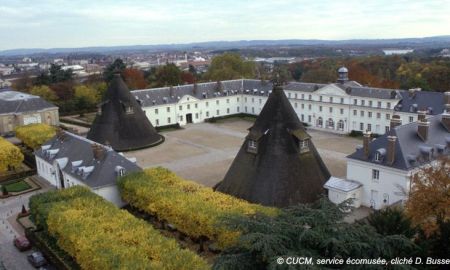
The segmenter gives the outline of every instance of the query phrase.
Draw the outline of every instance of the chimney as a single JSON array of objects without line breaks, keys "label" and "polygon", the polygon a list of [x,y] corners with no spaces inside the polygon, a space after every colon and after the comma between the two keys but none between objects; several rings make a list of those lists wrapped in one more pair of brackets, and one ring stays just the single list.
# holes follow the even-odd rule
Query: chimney
[{"label": "chimney", "polygon": [[371,133],[370,131],[366,131],[363,135],[363,150],[364,156],[367,160],[369,156],[369,144],[371,140]]},{"label": "chimney", "polygon": [[429,128],[430,123],[425,120],[423,121],[419,121],[418,124],[418,128],[417,132],[419,137],[424,141],[427,141],[428,138]]},{"label": "chimney", "polygon": [[402,123],[402,121],[399,115],[393,115],[390,121],[390,130],[394,129],[396,127],[401,125]]},{"label": "chimney", "polygon": [[418,111],[418,122],[420,122],[425,121],[426,115],[426,111]]},{"label": "chimney", "polygon": [[388,139],[387,152],[387,159],[386,159],[388,164],[391,165],[394,163],[395,159],[395,146],[397,138],[396,136],[388,136],[387,139]]},{"label": "chimney", "polygon": [[97,160],[99,160],[103,158],[105,153],[105,149],[101,146],[97,144],[92,144],[92,149],[94,158]]}]

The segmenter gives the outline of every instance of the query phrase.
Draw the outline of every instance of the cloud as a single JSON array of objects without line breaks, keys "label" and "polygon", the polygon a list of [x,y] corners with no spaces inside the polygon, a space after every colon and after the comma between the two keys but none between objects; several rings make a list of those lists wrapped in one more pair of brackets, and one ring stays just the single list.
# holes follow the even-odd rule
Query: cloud
[{"label": "cloud", "polygon": [[368,0],[364,1],[354,0],[339,1],[331,0],[314,1],[298,0],[269,0],[251,1],[247,0],[187,1],[163,1],[159,0],[145,1],[116,1],[98,0],[67,1],[48,0],[44,1],[10,1],[0,3],[0,35],[8,37],[0,43],[0,49],[24,47],[65,47],[167,43],[178,42],[188,42],[216,40],[302,38],[311,39],[391,38],[400,37],[414,37],[450,34],[447,28],[450,23],[450,1],[442,0],[413,1],[409,0]]}]

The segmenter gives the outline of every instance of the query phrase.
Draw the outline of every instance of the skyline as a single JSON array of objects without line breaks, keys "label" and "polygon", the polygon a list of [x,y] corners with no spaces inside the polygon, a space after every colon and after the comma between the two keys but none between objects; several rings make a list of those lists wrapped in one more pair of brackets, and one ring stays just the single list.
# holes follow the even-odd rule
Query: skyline
[{"label": "skyline", "polygon": [[170,3],[158,0],[150,3],[143,1],[116,1],[112,4],[104,0],[93,3],[83,0],[76,3],[65,1],[48,0],[37,3],[30,1],[12,1],[0,3],[0,34],[5,38],[0,45],[0,50],[28,48],[65,48],[167,44],[178,44],[211,41],[304,39],[338,40],[357,39],[380,39],[426,37],[450,34],[446,26],[450,25],[450,1],[441,0],[419,1],[399,1],[391,2],[384,0],[363,2],[355,0],[343,2],[325,0],[312,3],[305,1],[284,0],[274,1],[199,1],[194,4],[187,1],[174,1]]}]

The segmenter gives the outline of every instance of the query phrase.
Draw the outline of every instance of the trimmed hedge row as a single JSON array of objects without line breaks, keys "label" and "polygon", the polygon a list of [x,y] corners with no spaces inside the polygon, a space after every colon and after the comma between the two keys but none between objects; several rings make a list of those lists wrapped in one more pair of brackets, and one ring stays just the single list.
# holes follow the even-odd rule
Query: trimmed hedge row
[{"label": "trimmed hedge row", "polygon": [[249,203],[248,202],[220,192],[215,192],[210,188],[183,179],[166,169],[160,167],[140,172],[134,173],[126,176],[120,179],[118,184],[121,194],[123,200],[127,202],[132,206],[140,210],[156,216],[176,226],[177,229],[191,237],[196,238],[205,237],[217,243],[219,247],[224,248],[230,246],[236,241],[240,234],[238,231],[232,231],[222,223],[227,216],[236,215],[252,215],[259,213],[273,216],[277,214],[277,209]]},{"label": "trimmed hedge row", "polygon": [[32,218],[37,226],[47,231],[51,236],[56,238],[58,245],[75,259],[82,269],[209,269],[208,264],[196,254],[188,250],[182,250],[175,240],[169,239],[163,236],[146,222],[136,218],[126,211],[119,209],[99,196],[91,192],[87,188],[76,186],[68,189],[53,191],[33,196],[30,200],[30,207]]}]

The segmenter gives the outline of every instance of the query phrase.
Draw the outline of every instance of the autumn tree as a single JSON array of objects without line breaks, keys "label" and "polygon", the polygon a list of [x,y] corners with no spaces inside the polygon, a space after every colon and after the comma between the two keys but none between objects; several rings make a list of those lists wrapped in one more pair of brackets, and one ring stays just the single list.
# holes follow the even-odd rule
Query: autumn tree
[{"label": "autumn tree", "polygon": [[77,101],[77,102],[79,109],[86,109],[94,107],[99,101],[100,100],[100,96],[96,89],[86,85],[79,85],[75,87],[75,91],[74,96]]},{"label": "autumn tree", "polygon": [[450,159],[446,157],[438,161],[436,165],[423,168],[412,177],[412,186],[406,206],[407,212],[414,224],[420,226],[428,236],[439,229],[439,224],[441,223],[450,221]]},{"label": "autumn tree", "polygon": [[240,55],[233,53],[224,53],[224,54],[217,56],[213,58],[211,63],[205,76],[207,79],[215,81],[226,80],[238,79],[243,78],[255,78],[255,66],[253,62],[245,61]]},{"label": "autumn tree", "polygon": [[181,79],[183,83],[189,84],[193,84],[196,80],[194,75],[192,74],[194,73],[188,72],[182,72],[181,75]]},{"label": "autumn tree", "polygon": [[19,78],[13,81],[12,84],[12,88],[18,91],[26,91],[32,87],[33,85],[33,80],[30,75],[31,74],[26,73],[22,73],[24,74],[19,75]]},{"label": "autumn tree", "polygon": [[27,146],[33,149],[40,147],[44,143],[54,136],[55,136],[56,132],[56,128],[45,124],[28,124],[30,125],[20,126],[15,128],[16,136],[19,139]]},{"label": "autumn tree", "polygon": [[14,168],[19,167],[22,162],[24,158],[24,157],[19,148],[8,141],[2,137],[0,137],[0,172],[4,172],[10,169]]},{"label": "autumn tree", "polygon": [[57,95],[47,86],[45,85],[41,85],[39,86],[33,86],[29,91],[30,94],[34,95],[39,96],[48,101],[53,102],[57,101],[58,99]]},{"label": "autumn tree", "polygon": [[123,70],[122,75],[123,78],[125,82],[130,90],[141,89],[142,89],[146,88],[148,84],[143,72],[137,69],[133,68],[127,68]]}]

